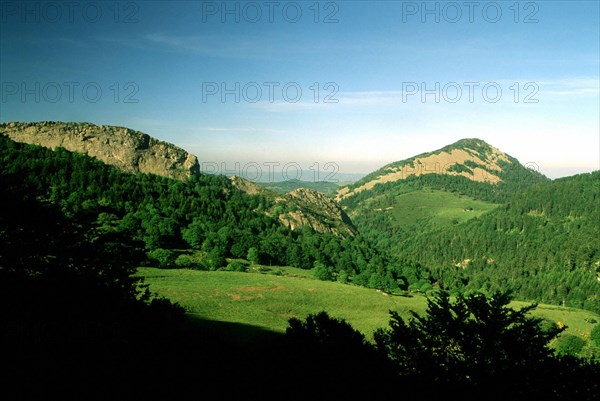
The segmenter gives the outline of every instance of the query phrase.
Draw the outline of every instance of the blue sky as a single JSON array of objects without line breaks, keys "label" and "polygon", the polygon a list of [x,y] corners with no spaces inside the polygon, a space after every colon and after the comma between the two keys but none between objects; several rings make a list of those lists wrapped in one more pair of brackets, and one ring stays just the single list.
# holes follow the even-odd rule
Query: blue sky
[{"label": "blue sky", "polygon": [[98,124],[126,126],[178,145],[197,155],[201,162],[232,170],[250,163],[297,163],[304,168],[331,161],[343,172],[371,172],[387,163],[439,148],[464,137],[478,137],[540,170],[552,178],[600,168],[600,42],[600,14],[598,1],[476,2],[339,1],[335,2],[293,1],[265,2],[136,1],[2,2],[0,17],[0,121],[86,121]]}]

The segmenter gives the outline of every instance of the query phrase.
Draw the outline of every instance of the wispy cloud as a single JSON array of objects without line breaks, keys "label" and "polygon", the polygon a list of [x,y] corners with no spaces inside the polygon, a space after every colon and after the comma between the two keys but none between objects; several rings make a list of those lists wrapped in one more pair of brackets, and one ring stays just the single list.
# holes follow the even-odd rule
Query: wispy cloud
[{"label": "wispy cloud", "polygon": [[600,94],[600,79],[597,77],[576,77],[574,78],[568,78],[557,80],[550,80],[537,82],[540,87],[540,95],[545,95],[563,97],[598,95]]},{"label": "wispy cloud", "polygon": [[366,105],[370,106],[387,105],[396,105],[402,102],[403,91],[391,90],[389,91],[367,91],[345,92],[340,93],[339,100],[341,105]]},{"label": "wispy cloud", "polygon": [[195,130],[202,132],[208,132],[231,133],[266,133],[283,134],[289,132],[286,130],[265,128],[249,127],[200,127]]},{"label": "wispy cloud", "polygon": [[158,33],[152,33],[150,34],[146,34],[143,38],[148,42],[163,46],[172,50],[177,50],[196,53],[211,53],[218,50],[218,44],[206,37],[196,36],[177,36]]},{"label": "wispy cloud", "polygon": [[271,102],[267,101],[263,101],[251,104],[251,106],[265,112],[272,112],[276,113],[281,112],[320,111],[330,111],[341,103],[327,103],[301,100],[296,102],[286,101],[277,101]]},{"label": "wispy cloud", "polygon": [[266,43],[264,39],[222,35],[174,35],[162,33],[148,33],[143,36],[143,41],[147,44],[157,46],[166,51],[181,52],[210,57],[247,59],[270,58],[275,55],[270,46]]},{"label": "wispy cloud", "polygon": [[[569,78],[550,80],[518,79],[506,79],[477,82],[476,90],[480,92],[484,84],[496,84],[509,95],[516,82],[522,90],[528,84],[537,85],[538,92],[535,97],[549,96],[572,97],[595,95],[600,95],[600,81],[598,77],[569,77]],[[338,97],[340,105],[357,106],[392,106],[414,102],[414,99],[419,99],[421,82],[411,82],[402,90],[340,92]],[[457,82],[464,94],[459,101],[464,102],[468,101],[468,86],[461,82]],[[424,86],[430,91],[435,88],[436,82],[426,81]],[[439,82],[440,92],[444,86],[449,82]],[[454,96],[453,88],[449,88],[450,95]],[[511,100],[511,95],[502,97]],[[428,99],[432,99],[433,95],[427,95]]]}]

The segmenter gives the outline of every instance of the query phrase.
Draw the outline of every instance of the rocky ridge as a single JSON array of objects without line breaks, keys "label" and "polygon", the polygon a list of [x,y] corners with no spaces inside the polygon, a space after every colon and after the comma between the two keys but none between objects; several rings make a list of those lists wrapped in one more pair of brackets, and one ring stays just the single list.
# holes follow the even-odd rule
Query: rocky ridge
[{"label": "rocky ridge", "polygon": [[477,182],[486,182],[492,184],[497,184],[501,182],[503,169],[508,165],[518,164],[517,160],[512,158],[507,154],[479,139],[473,138],[468,138],[459,141],[436,151],[418,155],[408,159],[389,164],[358,181],[354,184],[341,188],[337,193],[337,199],[341,200],[362,191],[372,189],[375,185],[398,181],[414,176],[420,176],[430,174],[436,174],[456,176],[462,176]]},{"label": "rocky ridge", "polygon": [[354,236],[357,232],[349,217],[342,209],[338,202],[315,190],[303,188],[299,188],[284,195],[280,195],[255,183],[240,177],[235,176],[230,178],[233,186],[250,195],[261,195],[274,200],[275,206],[267,213],[277,217],[280,222],[292,230],[297,230],[307,226],[316,232],[332,234],[341,237]]},{"label": "rocky ridge", "polygon": [[0,124],[0,132],[5,134],[14,141],[51,148],[63,147],[67,150],[88,155],[128,173],[147,173],[182,180],[194,175],[200,174],[199,162],[195,156],[172,144],[155,139],[144,133],[123,127],[96,125],[90,123],[52,122],[42,122],[26,123],[12,122]]}]

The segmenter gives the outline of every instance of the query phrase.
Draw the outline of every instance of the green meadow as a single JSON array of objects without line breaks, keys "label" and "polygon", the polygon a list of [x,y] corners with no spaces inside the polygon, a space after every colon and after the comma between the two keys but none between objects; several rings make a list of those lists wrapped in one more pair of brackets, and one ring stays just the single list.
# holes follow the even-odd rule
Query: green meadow
[{"label": "green meadow", "polygon": [[395,199],[394,205],[389,210],[393,215],[400,226],[414,226],[424,221],[433,222],[437,225],[445,225],[454,224],[469,220],[497,207],[498,206],[492,203],[474,199],[467,196],[438,190],[424,189],[398,195]]},{"label": "green meadow", "polygon": [[[304,318],[309,314],[324,310],[332,316],[344,319],[370,338],[375,329],[388,326],[389,310],[398,311],[404,318],[409,317],[411,310],[421,314],[425,311],[427,298],[422,295],[405,296],[391,295],[377,290],[333,282],[321,281],[310,278],[310,271],[284,267],[272,270],[278,274],[265,274],[219,271],[202,271],[183,269],[140,268],[137,273],[144,277],[152,292],[166,297],[178,303],[185,308],[188,314],[206,320],[255,326],[278,332],[284,332],[291,317]],[[589,322],[593,319],[600,322],[600,316],[584,310],[541,304],[532,314],[569,327],[566,332],[587,339],[593,326]],[[516,309],[529,304],[525,302],[516,301],[512,303]]]}]

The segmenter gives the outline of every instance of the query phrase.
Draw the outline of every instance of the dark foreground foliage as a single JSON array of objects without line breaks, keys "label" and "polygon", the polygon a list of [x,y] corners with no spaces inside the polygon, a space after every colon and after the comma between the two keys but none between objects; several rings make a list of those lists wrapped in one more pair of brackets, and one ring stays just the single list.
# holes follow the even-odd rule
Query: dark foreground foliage
[{"label": "dark foreground foliage", "polygon": [[576,399],[591,399],[598,389],[591,374],[598,373],[597,367],[588,367],[573,360],[556,358],[547,344],[564,329],[553,325],[544,327],[541,319],[527,315],[536,305],[516,310],[509,307],[510,297],[507,293],[498,293],[488,298],[480,293],[465,297],[459,296],[453,303],[447,293],[443,292],[429,301],[426,316],[415,315],[406,323],[398,314],[391,312],[390,329],[376,331],[375,337],[378,351],[382,352],[392,360],[399,377],[420,381],[431,395],[440,394],[454,394],[458,397],[465,392],[473,399]]},{"label": "dark foreground foliage", "polygon": [[595,400],[599,390],[600,366],[571,357],[556,357],[547,344],[565,328],[543,326],[542,320],[528,316],[534,305],[518,310],[507,307],[511,297],[505,293],[498,293],[489,298],[478,293],[451,301],[448,293],[442,292],[428,302],[428,311],[422,316],[416,314],[406,322],[396,312],[391,312],[390,328],[377,330],[374,344],[367,343],[364,337],[344,321],[329,317],[325,312],[309,316],[304,323],[292,318],[286,335],[295,352],[306,357],[297,362],[317,377],[326,377],[335,384],[345,380],[353,383],[351,391],[368,391],[371,396],[399,396],[423,399],[500,400]]}]

